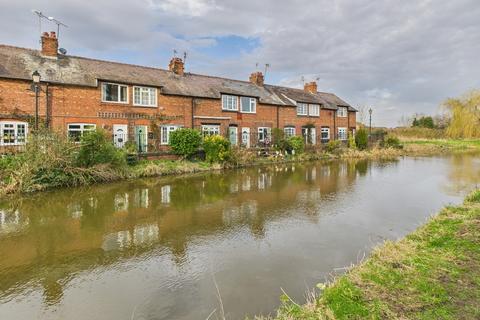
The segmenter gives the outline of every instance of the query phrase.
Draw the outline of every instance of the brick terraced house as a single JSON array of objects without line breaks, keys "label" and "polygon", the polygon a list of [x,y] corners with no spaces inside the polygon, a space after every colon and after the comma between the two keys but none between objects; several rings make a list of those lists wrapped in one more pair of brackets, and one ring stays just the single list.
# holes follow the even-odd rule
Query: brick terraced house
[{"label": "brick terraced house", "polygon": [[[171,60],[168,70],[92,59],[67,55],[59,53],[57,35],[53,32],[41,35],[42,50],[36,50],[0,45],[0,146],[23,144],[33,126],[37,101],[39,124],[65,133],[77,140],[83,133],[100,127],[111,133],[115,144],[120,147],[128,141],[134,141],[142,152],[147,152],[167,149],[170,132],[182,127],[197,128],[205,134],[220,134],[228,137],[232,144],[253,147],[270,143],[272,128],[280,128],[288,135],[303,135],[309,143],[318,144],[334,139],[346,140],[349,132],[354,132],[356,125],[356,110],[333,93],[318,92],[316,82],[306,83],[303,90],[265,84],[262,72],[253,72],[248,82],[184,72],[184,62],[176,56]],[[41,77],[37,100],[32,86],[32,76],[36,71]]]}]

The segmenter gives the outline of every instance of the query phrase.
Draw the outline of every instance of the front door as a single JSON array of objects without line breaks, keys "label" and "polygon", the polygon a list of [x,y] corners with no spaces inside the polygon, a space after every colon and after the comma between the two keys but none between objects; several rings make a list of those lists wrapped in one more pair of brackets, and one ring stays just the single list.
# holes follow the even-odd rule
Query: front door
[{"label": "front door", "polygon": [[113,127],[114,143],[116,147],[120,148],[124,147],[125,144],[128,139],[128,125],[118,124],[114,124]]},{"label": "front door", "polygon": [[231,145],[236,146],[238,142],[238,136],[237,138],[238,128],[233,126],[230,126],[229,129],[229,140],[231,144]]},{"label": "front door", "polygon": [[148,126],[138,125],[136,126],[135,127],[135,140],[138,150],[138,152],[142,153],[147,152],[148,132]]},{"label": "front door", "polygon": [[241,132],[242,132],[242,145],[247,148],[250,148],[250,128],[244,127]]}]

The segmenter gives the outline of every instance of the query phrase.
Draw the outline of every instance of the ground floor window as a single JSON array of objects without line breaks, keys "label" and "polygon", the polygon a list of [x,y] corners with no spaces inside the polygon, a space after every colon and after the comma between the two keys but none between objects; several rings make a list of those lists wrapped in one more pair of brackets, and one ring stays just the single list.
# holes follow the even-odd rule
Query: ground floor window
[{"label": "ground floor window", "polygon": [[219,135],[220,135],[220,126],[218,125],[202,125],[202,133],[204,136]]},{"label": "ground floor window", "polygon": [[288,137],[295,136],[295,127],[285,127],[284,130],[285,137]]},{"label": "ground floor window", "polygon": [[324,141],[328,141],[330,138],[330,128],[326,127],[322,127],[321,130],[321,140]]},{"label": "ground floor window", "polygon": [[310,144],[316,144],[316,129],[313,127],[303,127],[302,130],[302,135],[305,139],[305,143]]},{"label": "ground floor window", "polygon": [[339,127],[338,130],[338,139],[341,140],[347,140],[348,136],[347,138],[347,128],[343,127]]},{"label": "ground floor window", "polygon": [[25,143],[27,134],[28,124],[24,122],[0,121],[0,130],[1,138],[0,145],[20,145]]},{"label": "ground floor window", "polygon": [[258,130],[258,141],[266,144],[270,143],[271,139],[271,128],[267,127],[259,127]]},{"label": "ground floor window", "polygon": [[74,141],[79,142],[81,138],[85,133],[93,131],[97,128],[95,124],[75,123],[76,124],[68,124],[68,130],[67,128],[68,137]]},{"label": "ground floor window", "polygon": [[168,145],[170,140],[170,133],[180,128],[180,126],[176,125],[163,125],[165,126],[161,126],[161,144],[164,145]]}]

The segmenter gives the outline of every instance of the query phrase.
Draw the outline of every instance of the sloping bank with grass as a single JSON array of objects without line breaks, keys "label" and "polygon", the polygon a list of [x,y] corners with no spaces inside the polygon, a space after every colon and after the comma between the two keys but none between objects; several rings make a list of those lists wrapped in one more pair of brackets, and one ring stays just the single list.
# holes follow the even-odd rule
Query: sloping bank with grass
[{"label": "sloping bank with grass", "polygon": [[[71,187],[129,179],[176,174],[181,174],[267,164],[346,158],[351,159],[381,159],[390,160],[409,153],[408,149],[404,149],[396,137],[388,137],[376,147],[368,149],[366,131],[362,129],[358,130],[356,138],[351,137],[348,142],[348,147],[338,141],[332,141],[323,147],[322,151],[307,148],[302,137],[284,137],[278,131],[274,146],[276,151],[269,156],[258,156],[255,151],[236,148],[232,148],[226,138],[215,136],[202,138],[198,131],[190,129],[181,129],[171,133],[170,143],[172,150],[184,160],[170,161],[166,160],[140,161],[127,162],[136,147],[128,145],[122,149],[117,149],[103,131],[95,131],[82,137],[80,144],[76,144],[65,137],[51,132],[43,132],[31,135],[23,153],[0,157],[0,196],[8,194],[34,192],[59,187]],[[205,151],[205,160],[195,159],[195,155],[200,147]],[[411,154],[420,154],[417,146]]]},{"label": "sloping bank with grass", "polygon": [[387,242],[373,252],[369,258],[340,277],[327,286],[319,285],[322,290],[320,298],[313,299],[301,307],[285,297],[276,319],[280,320],[293,319],[480,319],[480,189],[469,195],[462,205],[447,207],[423,226],[401,240],[396,242]]}]

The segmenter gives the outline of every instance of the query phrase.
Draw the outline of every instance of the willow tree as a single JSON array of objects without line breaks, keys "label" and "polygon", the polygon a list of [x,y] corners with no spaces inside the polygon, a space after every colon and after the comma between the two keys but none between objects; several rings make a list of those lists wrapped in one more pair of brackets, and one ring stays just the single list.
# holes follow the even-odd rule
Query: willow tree
[{"label": "willow tree", "polygon": [[474,90],[459,98],[451,98],[446,100],[443,104],[451,112],[451,120],[446,132],[449,137],[456,138],[480,138],[480,90]]}]

